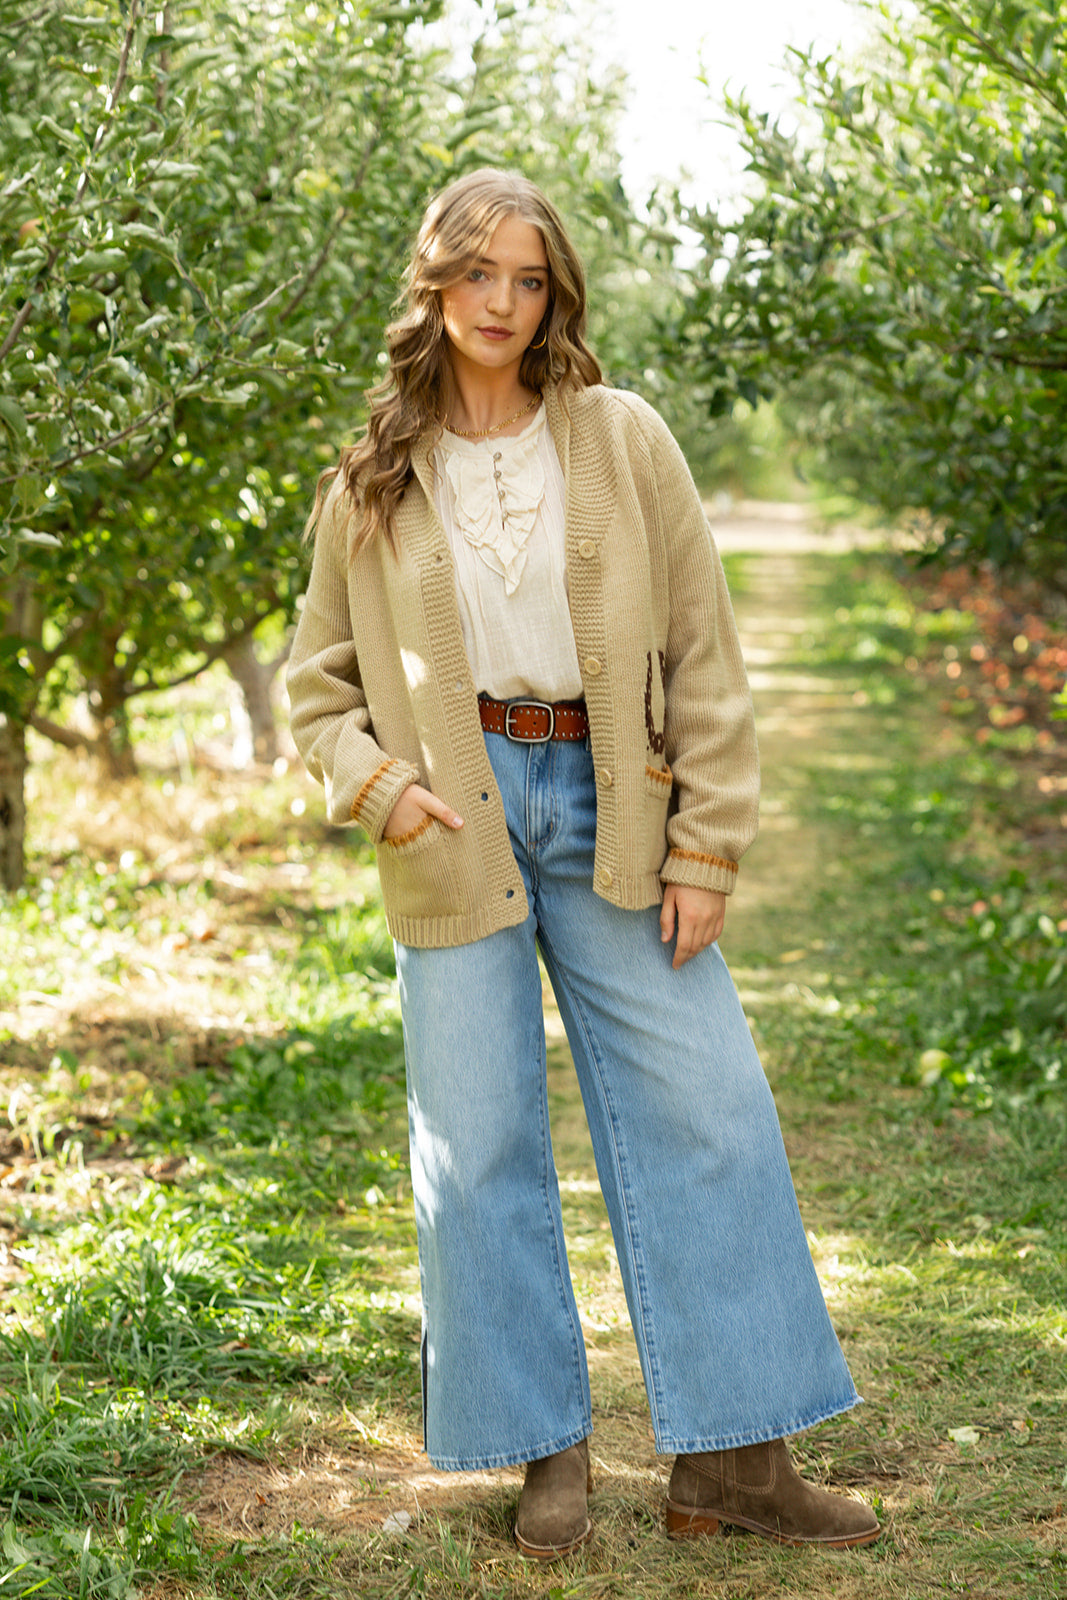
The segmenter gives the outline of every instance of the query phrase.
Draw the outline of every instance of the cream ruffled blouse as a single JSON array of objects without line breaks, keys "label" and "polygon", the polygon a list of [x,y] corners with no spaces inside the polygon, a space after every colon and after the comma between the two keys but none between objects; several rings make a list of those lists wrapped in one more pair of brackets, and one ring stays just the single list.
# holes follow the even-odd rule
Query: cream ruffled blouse
[{"label": "cream ruffled blouse", "polygon": [[583,690],[567,600],[564,528],[565,483],[542,406],[525,430],[513,437],[469,441],[446,431],[435,447],[435,504],[451,544],[464,641],[478,691],[502,700],[526,696],[552,701],[581,698]]}]

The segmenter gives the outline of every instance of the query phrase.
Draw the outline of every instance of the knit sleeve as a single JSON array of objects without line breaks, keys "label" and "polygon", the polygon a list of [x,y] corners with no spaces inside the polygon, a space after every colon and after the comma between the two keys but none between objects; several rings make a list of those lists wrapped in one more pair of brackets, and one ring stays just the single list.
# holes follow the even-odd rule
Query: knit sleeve
[{"label": "knit sleeve", "polygon": [[388,755],[377,745],[359,670],[348,599],[347,544],[344,515],[339,493],[332,491],[317,530],[311,575],[287,670],[291,731],[309,773],[326,787],[328,820],[339,826],[357,822],[377,844],[381,839],[385,825],[403,790],[420,779],[417,769],[407,762]]},{"label": "knit sleeve", "polygon": [[669,588],[669,618],[665,667],[665,755],[673,775],[677,804],[667,824],[669,852],[660,875],[664,881],[730,892],[736,882],[738,862],[755,837],[758,825],[759,765],[752,702],[724,572],[698,493],[679,446],[657,414],[643,407],[653,466],[653,492],[666,551]]}]

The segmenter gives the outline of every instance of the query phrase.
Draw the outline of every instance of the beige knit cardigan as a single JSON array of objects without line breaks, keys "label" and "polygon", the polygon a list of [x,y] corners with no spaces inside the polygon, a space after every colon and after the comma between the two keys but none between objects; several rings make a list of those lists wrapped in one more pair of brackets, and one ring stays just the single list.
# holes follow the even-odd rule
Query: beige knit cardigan
[{"label": "beige knit cardigan", "polygon": [[[566,550],[570,611],[585,690],[598,795],[593,890],[621,908],[638,909],[660,902],[664,881],[729,892],[757,826],[759,771],[751,701],[722,568],[696,489],[677,444],[655,411],[634,394],[595,386],[545,391],[547,417],[566,481]],[[477,691],[464,650],[449,543],[433,505],[432,440],[424,437],[413,454],[414,477],[396,513],[397,555],[378,537],[352,558],[353,507],[338,476],[318,524],[311,575],[288,669],[292,733],[310,773],[325,785],[330,821],[360,824],[375,844],[389,930],[401,943],[433,947],[467,943],[524,920],[529,910],[478,714]],[[416,781],[446,800],[465,820],[456,832],[431,819],[400,839],[383,840],[383,829],[404,788]]]}]

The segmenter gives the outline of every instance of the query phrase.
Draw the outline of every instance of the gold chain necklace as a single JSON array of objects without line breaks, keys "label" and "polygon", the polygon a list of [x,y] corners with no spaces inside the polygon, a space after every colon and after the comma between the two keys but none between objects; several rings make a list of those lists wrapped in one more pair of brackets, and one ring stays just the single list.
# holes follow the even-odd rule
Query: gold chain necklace
[{"label": "gold chain necklace", "polygon": [[532,410],[540,403],[541,397],[538,393],[525,406],[503,421],[489,428],[478,430],[464,430],[446,423],[446,430],[463,438],[474,439],[489,437],[501,431]]}]

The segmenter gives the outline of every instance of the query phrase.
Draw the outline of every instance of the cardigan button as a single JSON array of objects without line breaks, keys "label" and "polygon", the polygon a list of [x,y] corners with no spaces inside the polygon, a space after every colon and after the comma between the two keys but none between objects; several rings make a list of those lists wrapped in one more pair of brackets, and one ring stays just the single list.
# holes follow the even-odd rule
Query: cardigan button
[{"label": "cardigan button", "polygon": [[596,677],[602,672],[602,664],[599,658],[595,656],[590,656],[584,659],[583,666],[584,670],[589,677]]},{"label": "cardigan button", "polygon": [[614,775],[610,769],[605,768],[600,770],[598,775],[601,785],[606,788],[610,788],[614,781]]},{"label": "cardigan button", "polygon": [[610,869],[605,867],[600,870],[599,875],[600,884],[604,887],[610,887],[613,881],[613,875]]},{"label": "cardigan button", "polygon": [[594,557],[597,552],[597,547],[595,541],[591,539],[583,539],[578,546],[578,552],[581,557],[588,560]]}]

